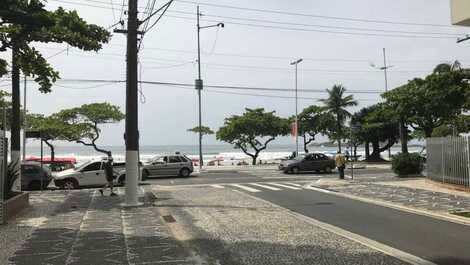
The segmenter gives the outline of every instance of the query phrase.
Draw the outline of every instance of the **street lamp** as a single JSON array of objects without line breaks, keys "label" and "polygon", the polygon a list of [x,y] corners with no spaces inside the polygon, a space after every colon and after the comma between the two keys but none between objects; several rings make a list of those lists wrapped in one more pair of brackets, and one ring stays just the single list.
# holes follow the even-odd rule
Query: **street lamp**
[{"label": "street lamp", "polygon": [[295,123],[296,149],[296,156],[297,158],[299,153],[298,136],[298,128],[299,130],[298,121],[298,105],[297,88],[298,84],[297,78],[298,64],[302,62],[304,60],[302,59],[298,59],[298,60],[291,62],[290,65],[295,65]]},{"label": "street lamp", "polygon": [[200,26],[200,17],[201,15],[199,11],[199,6],[197,6],[197,29],[198,61],[198,79],[195,80],[195,88],[198,92],[198,102],[199,124],[199,165],[200,171],[202,168],[203,161],[202,146],[202,124],[201,101],[201,92],[203,88],[203,81],[201,78],[201,71],[200,48],[200,30],[202,29],[215,27],[219,27],[224,28],[224,23],[220,23],[212,25],[206,26]]},{"label": "street lamp", "polygon": [[[383,67],[378,67],[374,65],[376,64],[371,63],[370,65],[374,68],[379,70],[383,70],[384,72],[385,88],[385,92],[388,92],[388,86],[387,69],[388,69],[394,66],[388,66],[386,60],[386,50],[387,49],[383,48],[383,57],[384,63]],[[391,150],[392,149],[388,148],[388,154],[390,160],[391,158]]]}]

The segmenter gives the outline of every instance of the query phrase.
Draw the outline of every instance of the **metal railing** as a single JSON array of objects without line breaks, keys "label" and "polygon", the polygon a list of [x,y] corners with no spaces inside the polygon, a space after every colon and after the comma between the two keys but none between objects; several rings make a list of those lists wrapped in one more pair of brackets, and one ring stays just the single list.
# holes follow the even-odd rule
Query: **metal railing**
[{"label": "metal railing", "polygon": [[426,169],[427,173],[427,177],[435,181],[463,186],[470,187],[470,137],[448,137],[446,138],[427,138],[426,142],[427,164]]}]

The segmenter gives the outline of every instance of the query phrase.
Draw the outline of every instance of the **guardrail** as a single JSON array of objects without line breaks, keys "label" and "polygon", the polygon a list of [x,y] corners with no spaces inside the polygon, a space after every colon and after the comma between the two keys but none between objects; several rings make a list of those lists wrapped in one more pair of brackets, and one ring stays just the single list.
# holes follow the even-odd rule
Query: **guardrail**
[{"label": "guardrail", "polygon": [[426,138],[427,167],[426,165],[427,177],[435,181],[467,187],[470,187],[470,137],[448,137],[444,138]]}]

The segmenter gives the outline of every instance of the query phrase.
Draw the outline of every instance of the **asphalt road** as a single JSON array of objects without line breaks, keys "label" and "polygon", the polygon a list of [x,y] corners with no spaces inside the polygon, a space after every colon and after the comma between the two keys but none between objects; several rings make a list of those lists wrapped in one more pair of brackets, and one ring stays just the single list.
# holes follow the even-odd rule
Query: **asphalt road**
[{"label": "asphalt road", "polygon": [[470,227],[419,215],[349,199],[321,192],[300,190],[299,191],[285,190],[281,192],[265,191],[250,194],[304,215],[371,239],[411,254],[422,258],[440,265],[463,265],[470,264]]}]

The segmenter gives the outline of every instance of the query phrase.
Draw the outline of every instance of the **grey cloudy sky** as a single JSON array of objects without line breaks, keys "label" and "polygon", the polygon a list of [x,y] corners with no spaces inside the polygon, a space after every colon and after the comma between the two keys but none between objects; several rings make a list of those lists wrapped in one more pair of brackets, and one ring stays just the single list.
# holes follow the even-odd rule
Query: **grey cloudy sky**
[{"label": "grey cloudy sky", "polygon": [[[470,30],[460,27],[438,27],[349,21],[271,13],[266,13],[201,5],[201,12],[208,15],[204,17],[201,24],[214,24],[205,20],[224,21],[226,26],[222,29],[206,29],[202,31],[202,74],[206,85],[218,85],[283,88],[294,88],[294,68],[288,63],[297,57],[306,59],[299,66],[299,89],[325,89],[339,83],[344,85],[360,103],[358,108],[372,104],[381,97],[377,94],[354,94],[355,90],[384,90],[383,72],[375,71],[369,64],[383,65],[382,47],[387,49],[389,63],[393,66],[389,75],[390,88],[401,85],[411,78],[422,76],[431,71],[436,64],[459,59],[466,67],[470,61],[470,43],[456,44],[456,34],[463,35]],[[313,1],[301,0],[292,1],[284,0],[225,0],[213,1],[205,0],[204,3],[328,16],[431,24],[450,25],[449,0],[317,0]],[[195,15],[180,12],[190,12],[195,14],[196,6],[192,3],[175,1],[166,16],[145,36],[140,55],[142,70],[141,80],[183,83],[193,83],[197,75]],[[148,85],[142,85],[142,92],[146,100],[140,106],[140,118],[141,144],[150,145],[179,144],[196,144],[196,137],[185,129],[195,126],[197,121],[197,99],[195,89],[189,88]],[[110,43],[97,53],[86,53],[73,49],[51,58],[50,62],[60,72],[63,79],[92,79],[125,80],[125,35],[114,34]],[[32,112],[49,114],[63,109],[87,103],[107,101],[120,106],[124,110],[125,84],[114,84],[88,83],[58,82],[52,93],[42,94],[30,83],[28,108]],[[281,117],[294,114],[294,99],[259,97],[219,93],[215,91],[283,96],[294,96],[293,92],[237,91],[233,90],[208,89],[203,92],[203,123],[214,129],[220,127],[227,116],[241,113],[245,107],[263,107],[268,110],[275,110]],[[121,18],[121,0],[114,0],[114,13],[110,1],[102,0],[50,0],[47,7],[52,9],[59,6],[69,9],[75,9],[89,22],[108,27]],[[104,127],[101,143],[107,145],[123,145],[122,135],[125,127],[123,123]],[[66,45],[36,44],[45,56],[51,56],[64,49]],[[394,33],[390,31],[441,33],[435,38],[416,38],[417,34]],[[299,93],[300,97],[323,98],[326,93]],[[299,109],[311,104],[320,104],[313,99],[299,101]],[[266,20],[286,23],[309,24],[318,26],[264,23],[254,20]],[[375,31],[327,28],[319,26],[375,29]],[[406,35],[409,37],[392,37],[376,36],[383,34]],[[214,136],[206,137],[206,143],[217,143]],[[291,137],[286,137],[277,143],[292,143]],[[341,31],[349,34],[328,33],[315,31]],[[366,32],[371,35],[350,35],[350,33]],[[257,27],[235,24],[230,22],[259,25]],[[148,0],[140,0],[139,5],[144,8]],[[274,28],[270,26],[301,29],[291,30]],[[157,0],[155,6],[160,6],[166,2]],[[5,90],[7,82],[1,82],[0,86]],[[236,54],[244,56],[227,56],[227,54]],[[0,56],[10,58],[4,52]],[[100,6],[105,8],[92,7],[84,5]]]}]

